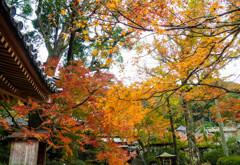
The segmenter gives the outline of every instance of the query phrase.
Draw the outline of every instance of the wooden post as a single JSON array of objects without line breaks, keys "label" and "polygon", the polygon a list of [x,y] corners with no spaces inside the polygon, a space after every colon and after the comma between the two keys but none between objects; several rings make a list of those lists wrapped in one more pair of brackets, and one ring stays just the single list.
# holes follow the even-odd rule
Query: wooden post
[{"label": "wooden post", "polygon": [[[12,139],[10,156],[9,163],[9,165],[45,165],[46,161],[46,143],[40,141],[33,136],[24,137],[24,133],[22,132],[15,132],[7,138]],[[45,130],[39,130],[34,132],[37,134],[42,135],[43,135],[47,137],[49,134],[49,132]]]},{"label": "wooden post", "polygon": [[18,141],[13,141],[11,145],[11,151],[10,156],[9,165],[36,165],[37,163],[38,156],[39,142],[36,140],[26,141],[22,141],[16,140]]},{"label": "wooden post", "polygon": [[40,142],[39,143],[38,156],[37,165],[45,165],[46,161],[46,153],[47,147],[46,143]]}]

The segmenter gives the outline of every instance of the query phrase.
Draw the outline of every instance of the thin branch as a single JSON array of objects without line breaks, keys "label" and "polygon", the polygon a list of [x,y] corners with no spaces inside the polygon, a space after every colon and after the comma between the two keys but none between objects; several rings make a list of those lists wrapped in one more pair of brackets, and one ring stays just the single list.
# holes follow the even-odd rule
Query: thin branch
[{"label": "thin branch", "polygon": [[100,88],[96,88],[98,89],[95,89],[91,92],[89,94],[82,102],[72,107],[72,108],[76,108],[84,104],[90,97],[91,96]]},{"label": "thin branch", "polygon": [[4,105],[0,103],[0,104],[8,114],[11,118],[12,122],[14,123],[17,128],[21,129],[21,128],[17,122],[14,117],[11,113]]},{"label": "thin branch", "polygon": [[200,83],[195,83],[197,84],[192,83],[191,85],[197,86],[202,85],[202,86],[206,86],[214,88],[222,89],[223,90],[227,93],[233,93],[240,94],[240,91],[231,90],[226,88],[222,86],[219,86],[214,84]]}]

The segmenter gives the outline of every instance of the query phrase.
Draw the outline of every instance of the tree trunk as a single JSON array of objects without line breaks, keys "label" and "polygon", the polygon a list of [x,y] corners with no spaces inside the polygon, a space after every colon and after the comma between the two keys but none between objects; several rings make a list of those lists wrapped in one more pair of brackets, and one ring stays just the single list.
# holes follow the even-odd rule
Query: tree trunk
[{"label": "tree trunk", "polygon": [[[224,134],[224,130],[223,129],[224,125],[222,119],[221,113],[218,107],[218,111],[217,118],[219,122],[218,121],[219,127],[221,140],[223,152],[225,156],[229,156],[228,149],[225,136]],[[217,106],[218,102],[219,101],[215,100],[215,106]]]},{"label": "tree trunk", "polygon": [[68,40],[65,41],[65,40],[62,36],[63,33],[67,33],[69,26],[69,24],[64,24],[61,26],[63,26],[60,33],[60,37],[58,33],[59,28],[57,28],[56,34],[54,38],[55,39],[54,44],[52,44],[51,39],[51,31],[50,27],[46,27],[43,23],[41,12],[42,12],[42,0],[39,0],[36,12],[38,23],[40,29],[40,33],[41,33],[43,37],[45,42],[44,42],[49,54],[48,58],[61,58],[68,45]]},{"label": "tree trunk", "polygon": [[173,139],[174,149],[176,157],[176,165],[179,165],[179,159],[177,147],[176,137],[174,125],[172,112],[169,104],[169,99],[168,102],[168,110],[170,122],[171,127],[171,131]]},{"label": "tree trunk", "polygon": [[144,164],[145,165],[146,165],[146,163],[143,155],[144,153],[145,152],[146,152],[145,146],[144,145],[140,139],[138,139],[138,142],[142,149],[142,153],[139,149],[138,151],[138,155],[140,159],[141,158]]},{"label": "tree trunk", "polygon": [[207,136],[207,132],[204,124],[205,123],[204,116],[202,118],[202,125],[204,138],[203,140],[206,142],[208,142]]},{"label": "tree trunk", "polygon": [[187,105],[186,101],[183,101],[184,114],[186,126],[187,135],[188,143],[190,158],[191,165],[201,165],[201,158],[199,150],[196,144],[195,136],[194,131],[194,126],[192,113],[188,106]]}]

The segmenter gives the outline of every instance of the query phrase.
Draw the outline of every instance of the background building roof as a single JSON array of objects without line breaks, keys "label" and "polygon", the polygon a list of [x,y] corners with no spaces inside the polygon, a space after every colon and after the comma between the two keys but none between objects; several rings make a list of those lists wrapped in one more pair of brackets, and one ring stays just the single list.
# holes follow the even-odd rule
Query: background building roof
[{"label": "background building roof", "polygon": [[[208,133],[214,133],[218,131],[219,133],[219,130],[220,132],[219,127],[207,127],[206,129]],[[223,130],[225,132],[233,132],[237,131],[237,128],[233,127],[224,127]]]},{"label": "background building roof", "polygon": [[181,125],[182,126],[180,126],[175,130],[177,131],[181,131],[186,132],[186,127]]}]

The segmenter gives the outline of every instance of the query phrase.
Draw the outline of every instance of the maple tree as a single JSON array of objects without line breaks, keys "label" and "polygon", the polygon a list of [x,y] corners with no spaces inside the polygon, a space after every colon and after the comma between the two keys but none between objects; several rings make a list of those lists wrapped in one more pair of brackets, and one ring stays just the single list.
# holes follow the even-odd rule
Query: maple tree
[{"label": "maple tree", "polygon": [[143,151],[144,152],[149,152],[150,148],[156,144],[160,143],[164,143],[165,139],[164,138],[165,134],[167,134],[169,126],[169,120],[166,118],[165,117],[161,111],[162,110],[157,110],[159,111],[152,111],[147,114],[144,119],[140,124],[136,125],[137,132],[137,137],[139,144],[140,144]]},{"label": "maple tree", "polygon": [[[223,66],[223,62],[220,66],[219,62],[217,65],[201,66],[199,69],[196,65],[199,61],[199,57],[204,55],[204,53],[208,54],[208,47],[202,47],[201,43],[194,39],[190,37],[186,37],[185,39],[181,39],[172,38],[171,40],[175,42],[174,44],[168,44],[168,46],[163,47],[164,49],[153,51],[155,53],[156,51],[156,58],[162,60],[159,62],[160,66],[154,69],[150,74],[154,77],[148,82],[143,83],[144,89],[146,85],[150,87],[148,91],[149,95],[144,98],[148,100],[152,98],[162,98],[163,100],[176,94],[180,94],[182,98],[183,102],[183,113],[185,117],[188,134],[187,132],[190,150],[194,150],[190,152],[191,158],[191,163],[196,161],[196,165],[200,163],[200,155],[196,145],[195,137],[193,135],[194,133],[191,107],[189,106],[193,100],[197,99],[209,100],[213,100],[226,93],[231,92],[236,93],[240,92],[236,89],[232,90],[223,84],[219,84],[217,79],[215,77],[219,77],[219,69]],[[191,59],[196,51],[192,54],[191,54],[193,46],[197,49],[202,49],[205,50],[198,55],[198,59]],[[204,65],[205,61],[200,61],[200,65]],[[178,49],[176,49],[176,42]],[[188,65],[187,68],[184,66]]]},{"label": "maple tree", "polygon": [[[131,140],[135,136],[140,136],[144,139],[144,131],[148,130],[150,132],[156,134],[152,137],[161,137],[168,126],[168,122],[165,121],[158,111],[159,117],[155,111],[148,113],[150,108],[145,109],[142,105],[142,101],[138,99],[143,97],[145,92],[134,86],[127,88],[123,86],[114,86],[109,92],[108,90],[107,85],[102,85],[103,88],[98,89],[99,85],[101,86],[100,80],[104,80],[103,84],[109,82],[104,75],[100,75],[100,73],[95,73],[100,76],[93,75],[89,75],[87,70],[84,65],[78,62],[78,65],[69,66],[61,72],[62,81],[60,80],[59,85],[66,88],[61,95],[54,95],[51,104],[40,105],[33,102],[28,106],[15,107],[15,109],[19,109],[18,113],[23,115],[23,116],[30,112],[41,111],[43,114],[39,116],[43,118],[47,117],[38,128],[42,128],[47,129],[51,132],[53,141],[48,141],[49,144],[56,147],[63,147],[66,149],[66,153],[71,153],[72,149],[80,149],[84,150],[83,145],[86,144],[93,144],[107,147],[111,146],[111,150],[100,152],[98,159],[100,160],[107,159],[110,163],[119,161],[121,165],[129,158],[112,142],[112,137],[116,135],[120,136],[122,138]],[[107,136],[109,141],[107,144],[102,143],[100,137],[103,135]],[[141,124],[146,113],[146,127]],[[142,133],[138,134],[135,130],[135,123]],[[91,129],[91,133],[90,137],[83,132]],[[30,134],[35,134],[31,131],[26,131]],[[94,99],[96,96],[99,100],[97,101]],[[121,159],[115,156],[119,154]],[[98,136],[98,140],[93,138]],[[59,142],[55,144],[57,140],[59,138]],[[81,84],[78,88],[75,86]],[[97,80],[97,84],[93,82]],[[158,125],[159,129],[155,129]],[[103,91],[108,91],[107,93]]]},{"label": "maple tree", "polygon": [[[27,105],[20,104],[12,107],[8,107],[1,105],[9,114],[1,115],[1,126],[10,131],[20,130],[24,131],[24,137],[33,136],[40,140],[46,141],[51,146],[55,148],[61,148],[64,155],[63,159],[66,161],[71,161],[76,157],[79,150],[86,153],[88,145],[95,147],[97,150],[96,158],[91,161],[106,161],[110,164],[124,164],[130,158],[127,152],[114,143],[114,137],[117,136],[130,142],[136,137],[135,125],[143,120],[144,116],[149,110],[143,107],[141,101],[133,100],[136,98],[130,93],[136,89],[129,89],[121,85],[115,85],[116,81],[113,75],[99,71],[93,71],[86,68],[82,62],[73,62],[65,68],[61,68],[59,76],[62,78],[56,84],[64,88],[62,94],[53,94],[50,103],[39,103],[30,100]],[[52,65],[47,65],[46,70],[49,75],[53,74],[54,64],[57,60],[50,60]],[[45,134],[41,135],[34,132],[40,129],[49,130],[50,136]],[[13,121],[12,127],[10,127],[7,118]],[[107,143],[102,140],[103,136],[107,138]],[[29,122],[28,126],[25,125],[25,122]],[[119,97],[124,98],[122,101]]]}]

